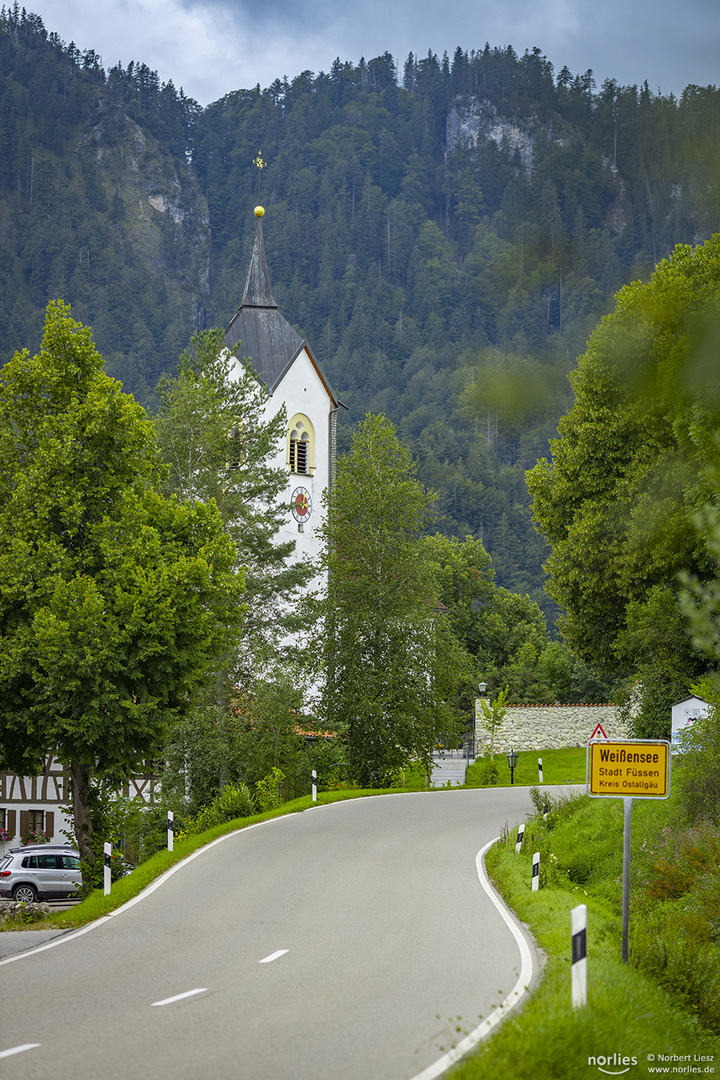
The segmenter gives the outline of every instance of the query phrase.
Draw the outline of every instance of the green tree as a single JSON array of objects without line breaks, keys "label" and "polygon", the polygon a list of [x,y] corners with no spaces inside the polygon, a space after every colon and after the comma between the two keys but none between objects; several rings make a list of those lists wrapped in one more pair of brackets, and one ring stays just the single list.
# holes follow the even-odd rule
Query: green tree
[{"label": "green tree", "polygon": [[537,519],[553,549],[549,562],[549,591],[564,610],[560,623],[570,647],[582,658],[611,671],[641,674],[644,705],[639,719],[644,734],[667,735],[670,703],[703,671],[707,661],[689,642],[687,617],[678,609],[681,571],[692,575],[699,586],[718,575],[707,545],[708,530],[692,527],[698,511],[718,495],[710,476],[720,452],[714,435],[720,426],[720,384],[717,373],[717,315],[720,302],[720,236],[696,248],[682,246],[656,269],[649,283],[627,286],[618,294],[616,308],[596,329],[572,379],[576,401],[559,425],[560,438],[552,442],[553,461],[542,460],[527,474]]},{"label": "green tree", "polygon": [[271,463],[285,434],[286,414],[284,408],[269,419],[265,411],[269,395],[246,362],[236,360],[223,344],[223,330],[214,329],[194,334],[191,349],[181,354],[177,377],[163,380],[158,388],[160,407],[156,422],[157,440],[164,460],[170,465],[164,489],[194,504],[215,501],[226,532],[236,547],[236,565],[243,568],[245,579],[245,608],[242,651],[228,660],[226,685],[216,687],[216,702],[228,706],[229,686],[241,686],[248,692],[258,678],[269,675],[283,660],[283,641],[298,622],[291,602],[293,593],[308,581],[314,569],[309,563],[292,559],[294,542],[278,543],[277,533],[288,511],[280,497],[287,484],[287,470]]},{"label": "green tree", "polygon": [[489,748],[491,757],[494,757],[494,742],[495,736],[499,730],[507,713],[508,687],[504,687],[498,693],[494,701],[481,697],[479,702],[481,723],[490,736]]},{"label": "green tree", "polygon": [[23,775],[34,775],[49,752],[70,765],[75,833],[83,860],[93,863],[93,829],[90,812],[91,778],[120,778],[158,750],[168,725],[186,711],[192,694],[236,633],[241,607],[242,575],[235,573],[233,547],[223,532],[216,507],[162,498],[151,486],[162,477],[151,422],[141,407],[105,375],[89,329],[72,320],[69,307],[60,301],[49,304],[40,354],[16,353],[0,376],[0,742],[4,767]]},{"label": "green tree", "polygon": [[384,417],[368,415],[355,433],[350,454],[338,462],[337,479],[328,496],[328,517],[325,529],[328,590],[322,607],[325,672],[323,713],[330,728],[347,728],[348,759],[354,776],[362,783],[388,784],[393,773],[415,758],[429,763],[436,735],[446,728],[447,718],[443,705],[445,687],[440,677],[451,641],[439,610],[434,566],[422,541],[422,534],[433,518],[431,498],[417,480],[409,451],[399,443],[394,426]]}]

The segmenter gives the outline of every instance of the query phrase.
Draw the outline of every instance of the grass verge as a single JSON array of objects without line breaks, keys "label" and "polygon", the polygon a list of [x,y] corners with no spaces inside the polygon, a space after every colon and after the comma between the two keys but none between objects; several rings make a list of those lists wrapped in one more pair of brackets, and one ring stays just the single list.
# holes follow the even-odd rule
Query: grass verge
[{"label": "grass verge", "polygon": [[[535,839],[515,855],[516,830],[488,853],[488,869],[498,889],[515,912],[528,925],[548,959],[542,982],[521,1010],[510,1016],[492,1038],[451,1073],[453,1080],[489,1080],[501,1076],[519,1080],[572,1080],[623,1074],[631,1078],[659,1075],[720,1075],[720,1039],[708,1031],[677,1000],[640,971],[621,962],[621,922],[618,900],[622,888],[611,870],[621,864],[621,852],[607,850],[610,844],[617,848],[618,809],[614,801],[583,799],[574,813],[567,813],[566,832],[575,834],[574,849],[579,852],[572,873],[553,869],[553,835],[543,834],[541,821],[532,821],[525,831]],[[588,906],[588,1005],[573,1011],[570,996],[570,911],[581,902]],[[540,847],[549,866],[543,887],[534,894],[531,889],[531,853]],[[569,843],[558,827],[557,857],[562,865]],[[603,871],[593,875],[593,851]],[[632,959],[633,920],[630,929]]]}]

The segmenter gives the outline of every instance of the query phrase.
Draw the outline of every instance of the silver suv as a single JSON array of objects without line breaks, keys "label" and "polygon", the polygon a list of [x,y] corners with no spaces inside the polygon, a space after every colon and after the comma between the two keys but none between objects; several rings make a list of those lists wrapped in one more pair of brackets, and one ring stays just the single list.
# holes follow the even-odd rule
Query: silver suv
[{"label": "silver suv", "polygon": [[66,898],[77,894],[81,881],[79,852],[72,847],[47,844],[27,846],[9,851],[0,862],[0,898],[11,898],[17,901],[32,902],[37,900]]}]

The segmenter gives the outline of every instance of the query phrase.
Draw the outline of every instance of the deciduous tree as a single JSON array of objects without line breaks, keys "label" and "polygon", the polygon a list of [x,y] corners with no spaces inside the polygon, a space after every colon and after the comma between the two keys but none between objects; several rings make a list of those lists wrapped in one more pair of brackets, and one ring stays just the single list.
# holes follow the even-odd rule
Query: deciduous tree
[{"label": "deciduous tree", "polygon": [[446,728],[440,672],[447,671],[450,637],[440,611],[434,565],[421,536],[433,518],[432,499],[417,480],[409,451],[399,443],[394,427],[384,416],[367,416],[356,432],[350,454],[338,462],[337,479],[329,495],[326,534],[329,583],[323,610],[325,677],[323,712],[332,728],[346,727],[349,759],[353,773],[361,783],[388,783],[392,773],[413,759],[429,761],[436,736]]},{"label": "deciduous tree", "polygon": [[152,489],[162,475],[151,422],[142,408],[105,374],[89,329],[71,319],[69,307],[60,301],[49,304],[40,354],[16,353],[0,374],[0,750],[4,767],[23,775],[35,775],[46,754],[53,754],[70,767],[76,837],[84,860],[94,861],[89,782],[94,777],[122,777],[158,750],[168,725],[186,711],[192,694],[236,632],[242,605],[242,576],[235,571],[235,553],[214,506],[163,498]]},{"label": "deciduous tree", "polygon": [[551,546],[549,591],[563,608],[562,629],[572,649],[589,662],[642,675],[646,692],[640,723],[643,735],[668,733],[671,699],[703,671],[706,662],[690,644],[687,620],[678,609],[681,572],[692,574],[698,584],[718,576],[707,545],[708,529],[693,527],[698,510],[718,496],[710,476],[719,459],[716,435],[720,420],[720,385],[717,372],[717,315],[720,302],[720,236],[696,248],[679,246],[671,259],[661,262],[648,284],[636,283],[619,291],[616,308],[596,329],[572,379],[576,401],[559,425],[560,438],[552,443],[552,462],[543,460],[527,474],[536,517]]}]

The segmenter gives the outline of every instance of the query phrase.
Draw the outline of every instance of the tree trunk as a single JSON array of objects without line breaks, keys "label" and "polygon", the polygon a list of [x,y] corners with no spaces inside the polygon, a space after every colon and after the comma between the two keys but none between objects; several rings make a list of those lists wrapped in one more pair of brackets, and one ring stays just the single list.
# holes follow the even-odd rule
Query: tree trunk
[{"label": "tree trunk", "polygon": [[93,837],[93,830],[90,811],[90,765],[72,761],[70,765],[70,776],[72,785],[73,821],[81,862],[92,864],[95,858],[92,845]]}]

